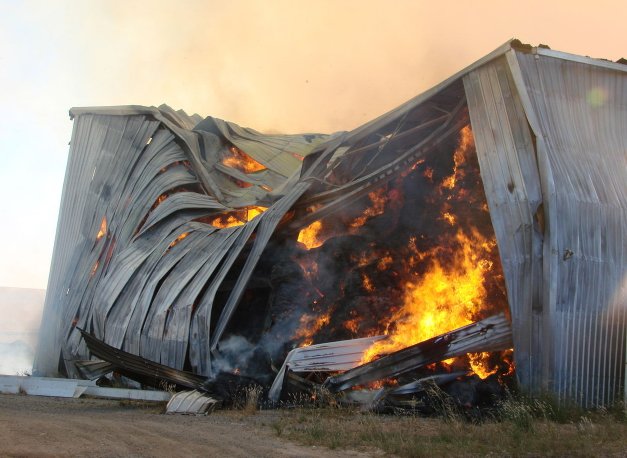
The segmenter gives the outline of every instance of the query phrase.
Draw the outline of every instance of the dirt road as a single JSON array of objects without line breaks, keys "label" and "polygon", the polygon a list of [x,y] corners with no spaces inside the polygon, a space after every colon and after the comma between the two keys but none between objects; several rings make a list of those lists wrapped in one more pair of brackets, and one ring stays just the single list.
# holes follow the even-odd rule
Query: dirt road
[{"label": "dirt road", "polygon": [[218,457],[349,457],[369,456],[363,453],[351,451],[340,451],[297,445],[278,438],[272,427],[278,412],[268,411],[248,415],[235,411],[219,411],[205,417],[161,415],[162,408],[146,404],[133,404],[117,401],[94,399],[66,399],[0,394],[0,456],[195,456]]}]

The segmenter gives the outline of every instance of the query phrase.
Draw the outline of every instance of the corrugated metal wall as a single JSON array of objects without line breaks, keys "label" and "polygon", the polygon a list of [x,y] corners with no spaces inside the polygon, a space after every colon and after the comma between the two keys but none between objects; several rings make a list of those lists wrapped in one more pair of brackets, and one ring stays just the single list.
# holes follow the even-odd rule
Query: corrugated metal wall
[{"label": "corrugated metal wall", "polygon": [[464,78],[483,178],[505,271],[514,324],[517,366],[522,383],[535,391],[549,389],[563,399],[573,399],[585,406],[606,404],[623,397],[626,320],[624,286],[627,276],[627,163],[627,75],[619,66],[593,65],[564,58],[556,53],[542,51],[533,53],[513,52],[471,72]]},{"label": "corrugated metal wall", "polygon": [[535,386],[541,383],[541,353],[538,344],[542,321],[542,308],[540,299],[542,259],[542,228],[535,217],[542,203],[540,184],[532,136],[505,58],[501,58],[470,73],[464,79],[472,126],[486,195],[497,240],[508,291],[508,299],[514,325],[514,339],[517,374],[523,386]]},{"label": "corrugated metal wall", "polygon": [[90,283],[87,279],[91,269],[100,254],[94,250],[94,239],[98,231],[109,200],[101,197],[102,193],[111,196],[108,180],[108,171],[115,167],[115,159],[124,156],[123,152],[144,145],[158,127],[158,123],[141,116],[130,117],[85,115],[75,120],[63,190],[49,280],[34,367],[34,373],[49,375],[57,374],[61,345],[69,334],[72,323],[78,312],[78,303],[88,291]]}]

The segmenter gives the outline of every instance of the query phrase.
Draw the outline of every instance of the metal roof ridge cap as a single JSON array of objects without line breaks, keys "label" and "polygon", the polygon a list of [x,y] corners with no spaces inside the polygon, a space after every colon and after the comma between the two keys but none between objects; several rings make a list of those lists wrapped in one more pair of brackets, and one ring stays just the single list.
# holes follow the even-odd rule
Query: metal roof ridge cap
[{"label": "metal roof ridge cap", "polygon": [[85,114],[105,115],[122,116],[148,114],[161,114],[161,111],[157,108],[153,106],[148,107],[141,105],[120,105],[116,106],[98,106],[76,107],[70,108],[69,112],[70,120],[77,116]]},{"label": "metal roof ridge cap", "polygon": [[550,49],[548,48],[538,47],[534,48],[535,54],[543,56],[581,63],[601,67],[624,72],[627,72],[627,65],[600,58],[596,58],[585,56]]}]

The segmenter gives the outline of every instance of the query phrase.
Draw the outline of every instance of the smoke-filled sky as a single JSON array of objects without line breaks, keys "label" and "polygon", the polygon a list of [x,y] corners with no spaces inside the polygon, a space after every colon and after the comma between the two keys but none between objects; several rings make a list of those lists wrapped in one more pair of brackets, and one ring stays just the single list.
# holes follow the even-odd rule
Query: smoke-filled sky
[{"label": "smoke-filled sky", "polygon": [[71,129],[67,113],[71,106],[135,104],[154,105],[166,103],[175,108],[230,120],[263,131],[299,132],[310,131],[329,132],[354,128],[425,90],[514,37],[535,45],[545,43],[554,49],[615,60],[627,55],[627,36],[624,23],[627,13],[627,1],[474,1],[309,1],[202,1],[110,0],[68,1],[0,0],[0,241],[0,286],[42,288],[46,285]]}]

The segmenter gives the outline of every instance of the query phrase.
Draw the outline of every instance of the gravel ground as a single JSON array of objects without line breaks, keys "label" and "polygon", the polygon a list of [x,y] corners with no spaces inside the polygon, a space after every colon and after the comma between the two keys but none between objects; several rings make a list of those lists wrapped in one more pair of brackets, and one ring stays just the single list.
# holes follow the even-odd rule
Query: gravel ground
[{"label": "gravel ground", "polygon": [[303,446],[292,443],[278,437],[272,426],[277,420],[279,413],[275,411],[264,411],[252,414],[235,411],[217,411],[207,416],[163,415],[164,406],[147,403],[94,399],[72,399],[0,394],[0,456],[164,456],[293,457],[361,457],[370,455],[362,452]]}]

